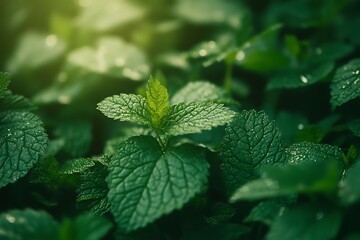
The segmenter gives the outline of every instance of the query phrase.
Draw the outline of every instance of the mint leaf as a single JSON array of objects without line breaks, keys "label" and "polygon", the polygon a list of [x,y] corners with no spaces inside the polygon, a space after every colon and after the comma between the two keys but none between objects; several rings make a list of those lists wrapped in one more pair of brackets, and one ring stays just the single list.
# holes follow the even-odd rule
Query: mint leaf
[{"label": "mint leaf", "polygon": [[163,122],[162,129],[164,133],[175,136],[178,135],[201,132],[203,130],[209,130],[213,127],[224,125],[230,121],[234,115],[234,112],[220,104],[209,102],[193,102],[189,103],[180,103],[176,105],[171,106],[168,116]]},{"label": "mint leaf", "polygon": [[340,178],[341,169],[338,162],[334,160],[327,162],[322,162],[320,159],[317,163],[315,158],[312,162],[305,161],[297,164],[286,164],[283,166],[273,166],[263,170],[262,174],[262,178],[254,180],[245,184],[235,191],[230,200],[233,202],[241,200],[255,200],[265,198],[282,196],[297,193],[334,193],[337,188],[338,182]]},{"label": "mint leaf", "polygon": [[149,125],[151,124],[151,116],[149,112],[147,107],[147,103],[145,98],[139,95],[129,94],[121,94],[105,98],[104,100],[99,103],[97,109],[101,111],[107,117],[122,121],[128,121],[140,124]]},{"label": "mint leaf", "polygon": [[175,6],[175,13],[180,17],[191,22],[198,24],[215,24],[224,23],[236,28],[241,27],[241,18],[245,13],[244,6],[240,5],[235,2],[228,1],[214,0],[197,0],[196,2],[189,0],[179,0]]},{"label": "mint leaf", "polygon": [[339,163],[343,161],[344,155],[339,147],[326,144],[317,144],[309,142],[302,142],[300,143],[294,144],[287,149],[286,150],[288,157],[289,163],[296,164],[303,162],[323,162],[325,163],[332,160],[337,160]]},{"label": "mint leaf", "polygon": [[274,220],[275,219],[282,214],[285,209],[282,205],[274,201],[265,201],[260,203],[251,210],[250,214],[246,217],[244,221],[247,222],[255,222],[253,221],[261,222],[265,224],[270,225]]},{"label": "mint leaf", "polygon": [[298,69],[293,69],[289,72],[283,73],[280,75],[276,76],[270,80],[267,86],[269,90],[275,89],[288,88],[298,88],[307,86],[312,85],[320,81],[330,74],[334,67],[334,62],[327,62],[314,66],[305,66]]},{"label": "mint leaf", "polygon": [[121,230],[125,232],[128,232],[144,226],[152,222],[161,216],[180,208],[196,194],[203,190],[207,181],[208,169],[208,164],[205,160],[203,153],[196,147],[188,145],[183,145],[163,151],[159,144],[154,138],[146,136],[133,137],[124,142],[111,159],[109,166],[109,174],[107,178],[109,189],[108,198],[111,205],[111,210]]},{"label": "mint leaf", "polygon": [[47,35],[44,33],[30,31],[25,33],[21,36],[20,40],[13,54],[7,63],[7,69],[11,72],[16,72],[37,69],[55,61],[60,58],[66,49],[66,44],[60,39],[55,35]]},{"label": "mint leaf", "polygon": [[360,162],[357,162],[346,171],[343,179],[340,183],[339,196],[343,203],[347,205],[357,202],[360,198],[360,180],[359,176],[360,172]]},{"label": "mint leaf", "polygon": [[291,240],[295,239],[310,240],[326,240],[335,239],[336,236],[341,224],[342,217],[340,211],[337,209],[313,205],[306,205],[304,206],[300,206],[286,211],[279,217],[275,221],[271,226],[266,238],[268,240]]},{"label": "mint leaf", "polygon": [[30,209],[21,210],[14,210],[3,213],[0,216],[0,239],[5,240],[23,239],[34,240],[45,240],[57,238],[56,237],[59,225],[50,215],[43,211],[37,211]]},{"label": "mint leaf", "polygon": [[88,158],[79,158],[77,159],[69,160],[67,161],[62,165],[60,170],[62,174],[69,174],[80,173],[91,167],[95,165],[94,161],[92,159]]},{"label": "mint leaf", "polygon": [[107,75],[113,77],[118,77],[133,80],[141,80],[148,75],[149,69],[146,57],[142,51],[137,47],[118,38],[112,37],[103,37],[98,40],[96,47],[86,46],[75,50],[69,54],[67,60],[69,64],[86,70],[92,73]]},{"label": "mint leaf", "polygon": [[360,120],[356,120],[348,124],[349,129],[352,131],[355,136],[360,137]]},{"label": "mint leaf", "polygon": [[159,126],[161,122],[162,119],[166,116],[168,112],[170,107],[169,104],[169,98],[168,93],[166,87],[161,84],[159,80],[154,79],[151,77],[148,82],[146,90],[146,97],[148,109],[151,115],[152,125],[155,126]]},{"label": "mint leaf", "polygon": [[14,182],[21,177],[23,177],[28,171],[40,158],[44,154],[48,140],[40,119],[35,115],[26,111],[0,111],[0,188],[10,183]]},{"label": "mint leaf", "polygon": [[274,122],[270,120],[264,112],[257,112],[253,110],[248,111],[244,111],[240,114],[236,115],[231,123],[226,128],[225,136],[221,146],[220,154],[223,160],[221,168],[226,186],[229,192],[233,191],[243,184],[250,180],[257,178],[259,175],[259,168],[263,166],[272,165],[276,163],[283,163],[286,161],[282,138]]},{"label": "mint leaf", "polygon": [[194,102],[198,102],[211,101],[219,103],[228,103],[232,101],[230,97],[227,95],[226,91],[219,87],[211,83],[204,81],[197,81],[195,82],[190,82],[178,91],[176,93],[171,99],[171,103],[176,104],[183,102],[187,103]]},{"label": "mint leaf", "polygon": [[103,239],[110,229],[111,229],[112,225],[110,221],[102,217],[89,214],[83,214],[71,220],[65,219],[62,223],[59,230],[59,238],[64,240],[68,239],[75,240],[99,240]]},{"label": "mint leaf", "polygon": [[5,72],[0,72],[0,99],[4,95],[10,82],[10,74]]},{"label": "mint leaf", "polygon": [[81,27],[97,31],[106,31],[111,30],[118,27],[139,19],[144,15],[145,11],[139,6],[130,1],[122,0],[123,1],[111,0],[107,0],[101,3],[96,1],[86,3],[86,7],[82,9],[81,13],[76,20],[77,25]]},{"label": "mint leaf", "polygon": [[360,96],[360,59],[354,59],[343,66],[338,69],[333,79],[331,86],[331,104],[333,108],[335,108],[351,100]]},{"label": "mint leaf", "polygon": [[81,173],[80,178],[81,181],[80,184],[76,190],[77,196],[77,201],[79,208],[96,215],[102,215],[109,211],[110,206],[107,199],[108,187],[105,179],[108,173],[106,167],[101,165],[97,165],[87,169]]},{"label": "mint leaf", "polygon": [[28,99],[22,96],[13,94],[9,91],[8,91],[2,96],[5,96],[1,99],[0,104],[0,109],[1,111],[10,110],[33,110],[36,108],[35,107],[32,102]]}]

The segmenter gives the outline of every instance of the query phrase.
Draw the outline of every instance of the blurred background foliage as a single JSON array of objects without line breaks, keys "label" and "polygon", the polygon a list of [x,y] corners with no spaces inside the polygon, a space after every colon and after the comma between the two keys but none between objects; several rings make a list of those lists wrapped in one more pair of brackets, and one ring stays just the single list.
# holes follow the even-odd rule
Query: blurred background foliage
[{"label": "blurred background foliage", "polygon": [[[142,93],[145,82],[151,74],[166,83],[171,95],[190,82],[202,80],[213,83],[222,88],[237,101],[242,109],[264,109],[271,118],[276,120],[287,144],[304,141],[328,143],[344,147],[345,152],[360,148],[358,138],[350,132],[358,132],[358,124],[354,123],[349,131],[347,123],[359,117],[359,99],[355,100],[333,110],[330,103],[330,85],[337,68],[360,55],[360,1],[356,0],[146,0],[69,0],[55,1],[33,0],[9,0],[0,2],[0,70],[12,73],[10,89],[14,92],[30,98],[38,107],[38,112],[44,122],[50,138],[49,156],[56,155],[59,161],[82,156],[94,156],[111,150],[117,139],[121,139],[132,131],[129,125],[105,119],[96,108],[96,104],[105,97],[120,93]],[[204,133],[195,141],[220,141]],[[49,172],[56,168],[49,157],[43,166]],[[62,199],[53,192],[50,198],[46,199],[48,206],[52,206],[54,199]],[[16,192],[13,188],[5,191]]]}]

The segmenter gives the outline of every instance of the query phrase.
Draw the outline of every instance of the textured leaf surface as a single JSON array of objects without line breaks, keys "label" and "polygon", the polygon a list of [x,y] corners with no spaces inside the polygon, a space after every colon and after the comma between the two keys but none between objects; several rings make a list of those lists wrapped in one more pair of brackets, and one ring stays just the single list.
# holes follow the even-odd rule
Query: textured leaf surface
[{"label": "textured leaf surface", "polygon": [[24,97],[19,95],[15,95],[10,92],[11,91],[6,91],[4,95],[4,99],[3,97],[0,102],[0,107],[1,111],[10,110],[33,110],[36,108],[35,107],[30,100]]},{"label": "textured leaf surface", "polygon": [[360,162],[356,162],[351,168],[347,170],[345,176],[341,182],[340,185],[339,195],[343,203],[347,204],[351,204],[355,202],[359,201],[360,197],[360,177],[359,179],[360,173]]},{"label": "textured leaf surface", "polygon": [[215,85],[208,82],[202,81],[195,82],[191,82],[186,85],[178,91],[176,93],[171,99],[172,104],[177,104],[183,102],[187,103],[194,102],[215,101],[213,102],[226,103],[232,101],[227,95],[225,90]]},{"label": "textured leaf surface", "polygon": [[0,215],[0,239],[5,240],[21,240],[25,239],[30,240],[44,240],[53,239],[57,235],[59,224],[49,215],[43,211],[37,211],[30,209],[26,209],[22,211],[16,210],[9,211]]},{"label": "textured leaf surface", "polygon": [[77,201],[80,208],[90,212],[97,215],[102,215],[109,211],[110,206],[107,199],[108,187],[105,179],[108,173],[105,166],[98,165],[94,167],[86,170],[80,175],[81,182],[79,186],[76,190],[77,194]]},{"label": "textured leaf surface", "polygon": [[0,72],[0,97],[4,97],[3,96],[10,82],[10,74],[5,72]]},{"label": "textured leaf surface", "polygon": [[5,111],[0,113],[0,187],[4,186],[15,181],[19,178],[25,175],[28,171],[40,158],[44,154],[48,140],[40,119],[35,115],[29,112],[21,111]]},{"label": "textured leaf surface", "polygon": [[306,206],[300,206],[284,212],[285,213],[275,220],[271,227],[266,239],[270,240],[326,240],[335,239],[336,236],[341,224],[342,217],[340,212],[336,209],[327,209],[323,207],[319,207],[314,205],[308,205]]},{"label": "textured leaf surface", "polygon": [[97,109],[101,111],[107,117],[122,121],[128,121],[140,124],[144,124],[146,125],[151,124],[151,116],[149,112],[147,107],[147,103],[145,98],[139,95],[129,94],[121,94],[105,98],[104,100],[99,103]]},{"label": "textured leaf surface", "polygon": [[127,232],[144,226],[163,215],[180,208],[196,194],[203,190],[207,181],[208,169],[208,163],[205,161],[203,153],[197,148],[189,145],[182,145],[178,147],[167,149],[164,153],[155,138],[142,136],[144,137],[133,137],[126,141],[112,158],[109,167],[109,174],[107,180],[110,190],[108,196],[111,206],[111,210],[118,224],[122,231]]},{"label": "textured leaf surface", "polygon": [[69,160],[66,162],[64,164],[61,168],[60,171],[64,174],[69,174],[80,173],[91,167],[95,165],[95,163],[89,158],[79,158],[77,159]]},{"label": "textured leaf surface", "polygon": [[220,153],[223,160],[223,163],[221,167],[227,189],[231,192],[246,182],[259,176],[259,168],[263,166],[270,165],[277,163],[282,163],[286,161],[282,138],[279,131],[276,127],[274,122],[269,119],[264,112],[257,112],[252,110],[250,111],[244,111],[236,116],[232,122],[227,126],[225,136],[221,146],[221,151]]},{"label": "textured leaf surface", "polygon": [[116,77],[126,78],[132,80],[140,80],[147,76],[149,71],[149,68],[147,64],[146,56],[137,47],[118,38],[108,37],[104,37],[99,40],[95,48],[87,46],[75,50],[69,54],[67,60],[70,64],[81,68],[93,73],[103,74]]},{"label": "textured leaf surface", "polygon": [[335,75],[331,85],[331,102],[333,109],[351,100],[360,96],[360,59],[354,59],[348,63],[338,69]]},{"label": "textured leaf surface", "polygon": [[303,142],[291,145],[286,151],[288,158],[289,163],[296,164],[303,162],[319,162],[323,161],[325,162],[333,160],[337,160],[338,162],[342,162],[343,156],[341,149],[336,146],[325,144],[317,144],[309,142]]},{"label": "textured leaf surface", "polygon": [[170,107],[169,104],[169,98],[168,93],[166,87],[161,84],[160,81],[152,78],[151,77],[147,84],[146,93],[146,97],[148,109],[151,115],[151,119],[154,126],[158,126],[161,122],[162,118],[165,117],[168,112]]},{"label": "textured leaf surface", "polygon": [[224,125],[230,121],[234,115],[234,112],[220,104],[209,102],[194,102],[190,103],[180,103],[176,105],[171,106],[169,114],[167,119],[165,119],[163,127],[163,131],[168,134],[173,135],[178,135],[201,132],[203,130],[209,130],[213,127]]}]

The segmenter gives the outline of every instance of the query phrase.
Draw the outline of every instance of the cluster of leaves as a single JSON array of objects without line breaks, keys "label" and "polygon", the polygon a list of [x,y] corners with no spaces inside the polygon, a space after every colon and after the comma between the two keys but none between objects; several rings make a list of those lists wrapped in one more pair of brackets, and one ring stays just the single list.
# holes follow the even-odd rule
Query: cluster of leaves
[{"label": "cluster of leaves", "polygon": [[278,0],[259,1],[215,0],[120,0],[38,1],[14,0],[3,4],[0,25],[4,36],[0,45],[0,192],[4,199],[0,207],[0,239],[184,239],[267,239],[271,240],[304,239],[360,239],[357,217],[360,210],[360,113],[358,109],[360,98],[360,40],[358,10],[360,6],[357,0],[293,0],[285,2]]}]

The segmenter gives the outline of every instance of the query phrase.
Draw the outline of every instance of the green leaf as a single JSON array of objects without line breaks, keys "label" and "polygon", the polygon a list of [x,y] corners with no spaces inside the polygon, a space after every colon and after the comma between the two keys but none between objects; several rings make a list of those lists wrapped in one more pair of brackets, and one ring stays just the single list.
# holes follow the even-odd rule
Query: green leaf
[{"label": "green leaf", "polygon": [[335,108],[351,100],[360,96],[360,59],[354,59],[349,62],[343,66],[338,69],[335,75],[331,84],[331,104],[333,108]]},{"label": "green leaf", "polygon": [[343,179],[340,183],[339,195],[342,202],[347,205],[357,202],[360,198],[360,180],[359,176],[360,172],[360,162],[357,162],[350,168],[345,172],[345,175]]},{"label": "green leaf", "polygon": [[143,17],[145,12],[140,6],[138,6],[131,1],[125,0],[106,0],[102,2],[94,1],[86,2],[84,7],[82,11],[76,20],[76,22],[79,26],[97,31],[106,31],[111,30],[115,28],[120,27],[131,22],[139,19]]},{"label": "green leaf", "polygon": [[151,115],[147,107],[147,103],[145,98],[139,95],[129,94],[121,94],[105,98],[104,100],[99,103],[97,109],[101,111],[107,117],[122,121],[128,121],[140,124],[147,125],[151,125]]},{"label": "green leaf", "polygon": [[159,126],[162,120],[167,114],[169,111],[170,106],[169,105],[169,98],[168,93],[166,87],[161,84],[159,80],[154,79],[151,77],[148,82],[146,90],[146,94],[147,106],[149,111],[151,115],[152,125],[155,126]]},{"label": "green leaf", "polygon": [[28,99],[22,96],[17,95],[13,95],[10,91],[6,91],[3,98],[1,99],[0,104],[0,109],[1,111],[10,110],[28,110],[30,111],[35,109],[35,107],[32,102]]},{"label": "green leaf", "polygon": [[61,167],[60,170],[62,174],[69,174],[80,173],[91,167],[95,165],[94,161],[90,158],[79,158],[77,159],[69,160],[64,163]]},{"label": "green leaf", "polygon": [[127,232],[143,227],[157,219],[161,216],[180,208],[196,194],[203,190],[207,181],[208,169],[208,164],[205,160],[203,153],[196,147],[189,145],[183,145],[163,151],[159,144],[154,138],[145,136],[129,138],[118,150],[111,160],[109,167],[109,174],[107,178],[108,185],[110,190],[108,194],[109,201],[111,205],[111,210],[119,227],[122,231]]},{"label": "green leaf", "polygon": [[0,188],[15,181],[26,174],[29,170],[40,158],[44,154],[48,140],[40,119],[35,115],[26,111],[9,111],[0,112]]},{"label": "green leaf", "polygon": [[216,0],[199,0],[195,1],[187,0],[179,0],[175,6],[175,13],[180,17],[191,22],[198,24],[212,24],[225,23],[233,27],[237,28],[242,27],[241,21],[240,21],[244,14],[244,7],[236,2]]},{"label": "green leaf", "polygon": [[56,239],[57,234],[59,226],[58,224],[50,215],[43,211],[37,211],[30,209],[23,210],[14,210],[6,212],[0,215],[0,239],[5,240],[20,240],[24,239],[31,240],[41,240]]},{"label": "green leaf", "polygon": [[303,206],[299,206],[284,212],[271,226],[266,238],[268,240],[326,240],[335,239],[338,231],[341,225],[342,216],[339,210],[332,208],[327,208],[322,206],[308,205]]},{"label": "green leaf", "polygon": [[0,97],[1,99],[4,95],[10,82],[10,74],[6,72],[0,72]]},{"label": "green leaf", "polygon": [[327,162],[333,160],[337,160],[339,163],[343,161],[344,155],[341,150],[341,149],[336,146],[325,144],[318,144],[307,142],[302,142],[300,143],[294,144],[286,150],[288,157],[289,163],[296,164],[303,162]]},{"label": "green leaf", "polygon": [[275,219],[283,213],[285,209],[282,205],[274,201],[265,201],[260,203],[251,210],[250,214],[246,217],[244,221],[247,222],[252,222],[256,221],[257,222],[261,222],[265,224],[270,225],[274,220]]},{"label": "green leaf", "polygon": [[360,137],[360,120],[356,120],[348,124],[350,130],[352,131],[355,136]]},{"label": "green leaf", "polygon": [[164,133],[175,136],[178,135],[201,132],[203,130],[209,130],[214,127],[223,125],[227,123],[231,120],[234,115],[234,112],[220,104],[209,102],[193,102],[189,103],[181,103],[171,106],[168,116],[163,122],[162,129]]},{"label": "green leaf", "polygon": [[76,190],[77,196],[77,201],[79,208],[96,215],[102,215],[109,211],[111,205],[108,203],[107,194],[109,190],[105,179],[108,173],[106,167],[101,165],[97,165],[84,171],[80,176],[80,184]]},{"label": "green leaf", "polygon": [[330,74],[334,67],[334,62],[327,62],[319,65],[302,67],[298,69],[290,69],[290,71],[277,76],[271,78],[267,86],[267,89],[272,90],[272,89],[291,88],[298,88],[307,86],[312,85],[320,81]]},{"label": "green leaf", "polygon": [[319,160],[319,162],[315,159],[311,161],[306,161],[296,164],[286,164],[283,166],[273,166],[263,170],[262,178],[249,182],[235,191],[230,200],[233,202],[241,200],[255,200],[265,198],[283,196],[295,193],[334,193],[337,188],[338,182],[340,178],[341,169],[338,161],[334,160],[327,162]]},{"label": "green leaf", "polygon": [[65,43],[60,40],[56,35],[47,35],[43,33],[33,32],[27,32],[22,35],[15,51],[7,63],[7,69],[11,72],[17,72],[25,70],[32,70],[37,69],[57,60],[65,51],[66,47]]},{"label": "green leaf", "polygon": [[142,51],[135,46],[118,38],[112,37],[104,37],[99,39],[95,48],[87,46],[75,50],[69,54],[67,60],[70,64],[86,70],[92,73],[103,74],[113,77],[118,77],[133,80],[142,80],[148,75],[149,67],[145,56]]},{"label": "green leaf", "polygon": [[72,220],[67,219],[63,221],[60,230],[60,240],[69,240],[67,239],[76,240],[99,240],[104,239],[105,236],[112,227],[112,223],[108,220],[100,216],[96,216],[88,214],[84,214],[79,216]]},{"label": "green leaf", "polygon": [[246,234],[250,231],[249,230],[246,226],[238,224],[230,223],[220,223],[222,224],[210,225],[205,226],[197,229],[184,235],[181,239],[182,240],[196,240],[200,239],[215,240],[234,240],[241,239],[241,236]]},{"label": "green leaf", "polygon": [[248,111],[244,111],[236,116],[231,123],[227,126],[225,136],[221,146],[220,154],[223,160],[221,168],[226,186],[227,189],[230,193],[243,184],[259,176],[259,168],[263,166],[272,165],[276,163],[284,163],[286,160],[282,137],[274,122],[270,120],[264,112],[257,112],[253,110]]},{"label": "green leaf", "polygon": [[171,99],[171,103],[178,104],[182,102],[186,103],[211,101],[219,103],[227,103],[232,102],[231,98],[227,95],[226,91],[219,87],[209,82],[203,81],[197,81],[195,82],[190,82],[178,91],[176,93]]}]

